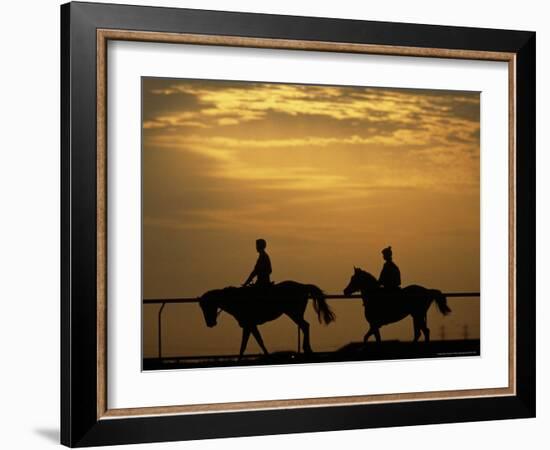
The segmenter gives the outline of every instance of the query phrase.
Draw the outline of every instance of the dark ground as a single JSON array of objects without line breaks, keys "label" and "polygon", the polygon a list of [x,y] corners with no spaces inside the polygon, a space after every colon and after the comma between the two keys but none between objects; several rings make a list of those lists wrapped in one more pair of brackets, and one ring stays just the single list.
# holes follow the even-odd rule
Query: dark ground
[{"label": "dark ground", "polygon": [[236,355],[228,355],[197,357],[188,357],[144,358],[143,363],[143,370],[164,370],[190,368],[223,367],[239,366],[295,364],[331,362],[362,361],[445,357],[480,356],[480,340],[453,340],[412,343],[413,342],[388,341],[380,343],[370,342],[366,345],[359,343],[353,342],[336,351],[330,352],[315,352],[309,355],[292,351],[276,352],[267,356],[256,354],[246,355],[239,362]]}]

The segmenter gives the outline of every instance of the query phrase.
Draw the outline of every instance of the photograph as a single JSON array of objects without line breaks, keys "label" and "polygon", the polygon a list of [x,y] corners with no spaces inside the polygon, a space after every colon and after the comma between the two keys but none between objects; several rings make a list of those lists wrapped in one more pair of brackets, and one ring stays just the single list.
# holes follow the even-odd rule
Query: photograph
[{"label": "photograph", "polygon": [[480,92],[469,91],[207,79],[141,77],[142,146],[141,151],[142,247],[142,367],[143,371],[254,365],[301,364],[480,356],[480,210]]}]

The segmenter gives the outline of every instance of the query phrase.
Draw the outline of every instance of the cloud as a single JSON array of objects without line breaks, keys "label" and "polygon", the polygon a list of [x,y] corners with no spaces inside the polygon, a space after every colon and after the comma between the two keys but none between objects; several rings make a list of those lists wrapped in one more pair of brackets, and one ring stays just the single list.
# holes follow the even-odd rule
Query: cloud
[{"label": "cloud", "polygon": [[[148,210],[156,213],[147,217],[148,225],[158,227],[232,231],[261,229],[267,224],[282,234],[291,235],[293,226],[313,227],[319,237],[331,232],[335,215],[347,219],[375,207],[383,214],[392,214],[391,205],[400,205],[405,195],[418,199],[435,192],[445,195],[475,195],[479,193],[479,94],[473,93],[247,83],[167,80],[162,84],[157,79],[149,91],[150,105],[157,105],[157,111],[148,111],[148,120],[144,121],[144,153],[155,162],[170,154],[171,166],[148,179],[164,179],[167,169],[175,187],[181,178],[179,191],[162,190],[163,202],[170,206],[164,214],[155,206],[159,199],[147,193]],[[360,233],[362,229],[348,222],[344,228],[350,233]],[[170,102],[170,109],[164,109],[160,98]],[[182,107],[177,109],[175,99],[183,99]],[[194,187],[189,188],[189,173]],[[172,169],[178,163],[179,172]],[[322,224],[312,224],[322,218]]]},{"label": "cloud", "polygon": [[157,88],[144,88],[149,96],[166,98],[175,97],[194,98],[194,109],[183,112],[173,111],[169,114],[160,113],[145,125],[150,128],[197,127],[207,128],[218,127],[227,127],[269,119],[272,114],[283,114],[293,117],[323,117],[337,121],[355,121],[371,126],[392,123],[394,128],[421,128],[424,122],[440,118],[451,118],[474,122],[478,121],[479,109],[479,95],[462,93],[441,95],[412,90],[380,89],[356,87],[342,87],[263,83],[226,82],[220,81],[212,82],[196,80],[167,80],[165,88],[159,88],[156,79]]}]

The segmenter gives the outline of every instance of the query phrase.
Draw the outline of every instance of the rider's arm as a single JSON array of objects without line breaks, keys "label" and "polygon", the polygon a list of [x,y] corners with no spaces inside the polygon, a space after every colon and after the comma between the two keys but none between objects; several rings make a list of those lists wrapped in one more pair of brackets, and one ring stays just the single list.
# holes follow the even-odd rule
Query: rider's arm
[{"label": "rider's arm", "polygon": [[256,275],[256,268],[254,268],[252,272],[251,272],[249,276],[243,285],[243,286],[247,286],[252,280]]},{"label": "rider's arm", "polygon": [[378,279],[378,283],[381,287],[382,286],[384,285],[385,271],[385,265],[384,265],[380,273],[380,275]]},{"label": "rider's arm", "polygon": [[266,263],[269,275],[270,274],[272,273],[272,268],[270,259],[268,255],[266,253]]}]

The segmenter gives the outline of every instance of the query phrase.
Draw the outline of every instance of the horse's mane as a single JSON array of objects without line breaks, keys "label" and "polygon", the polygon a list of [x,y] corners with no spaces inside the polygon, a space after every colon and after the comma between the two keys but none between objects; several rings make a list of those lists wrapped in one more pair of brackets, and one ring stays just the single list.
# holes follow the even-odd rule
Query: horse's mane
[{"label": "horse's mane", "polygon": [[357,267],[358,268],[355,268],[357,272],[373,281],[377,282],[377,278],[375,277],[370,273],[362,269]]},{"label": "horse's mane", "polygon": [[239,287],[233,286],[227,286],[227,287],[209,290],[202,295],[214,294],[215,293],[225,292],[233,290],[240,289]]},{"label": "horse's mane", "polygon": [[225,287],[221,289],[218,290],[224,291],[228,291],[240,289],[243,287],[230,286],[226,286],[228,287]]}]

